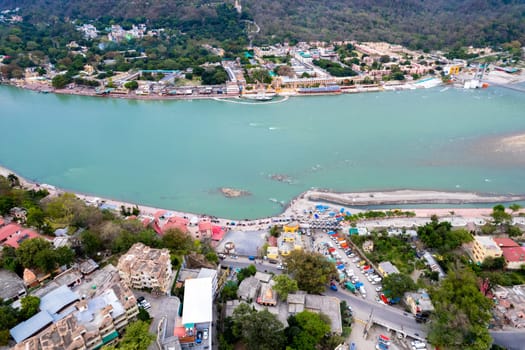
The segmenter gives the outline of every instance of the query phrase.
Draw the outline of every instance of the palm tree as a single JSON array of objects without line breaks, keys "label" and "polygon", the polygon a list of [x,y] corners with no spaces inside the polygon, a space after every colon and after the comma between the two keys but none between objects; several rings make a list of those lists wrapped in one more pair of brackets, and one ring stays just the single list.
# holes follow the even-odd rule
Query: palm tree
[{"label": "palm tree", "polygon": [[18,177],[15,174],[11,173],[7,176],[7,179],[10,183],[12,188],[13,187],[18,187],[20,186],[20,182]]}]

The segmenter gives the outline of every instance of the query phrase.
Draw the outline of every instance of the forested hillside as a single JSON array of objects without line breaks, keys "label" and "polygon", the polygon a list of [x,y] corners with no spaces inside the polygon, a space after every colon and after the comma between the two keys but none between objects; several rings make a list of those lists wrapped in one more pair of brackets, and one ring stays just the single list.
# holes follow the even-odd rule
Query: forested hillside
[{"label": "forested hillside", "polygon": [[518,0],[309,0],[291,1],[269,0],[262,1],[254,0],[246,0],[246,9],[261,26],[262,36],[275,35],[282,38],[317,39],[337,38],[338,39],[353,38],[364,41],[368,40],[373,41],[381,40],[398,43],[418,48],[433,48],[460,45],[489,45],[516,40],[525,43],[525,2]]},{"label": "forested hillside", "polygon": [[[414,48],[440,48],[461,45],[496,45],[514,40],[525,43],[525,2],[521,0],[284,0],[242,0],[243,10],[242,18],[254,18],[262,29],[255,39],[256,44],[285,40],[326,40],[335,39],[380,40],[407,45]],[[188,0],[117,0],[113,1],[101,0],[84,1],[76,0],[0,0],[0,8],[20,7],[25,18],[33,22],[40,22],[55,18],[90,19],[111,16],[118,22],[124,19],[148,20],[151,25],[169,24],[184,30],[188,28],[198,31],[200,27],[207,30],[211,21],[216,18],[218,5],[226,1],[233,4],[233,0],[222,1]],[[231,34],[215,32],[222,40]],[[231,31],[231,25],[243,26],[239,20],[226,27]]]}]

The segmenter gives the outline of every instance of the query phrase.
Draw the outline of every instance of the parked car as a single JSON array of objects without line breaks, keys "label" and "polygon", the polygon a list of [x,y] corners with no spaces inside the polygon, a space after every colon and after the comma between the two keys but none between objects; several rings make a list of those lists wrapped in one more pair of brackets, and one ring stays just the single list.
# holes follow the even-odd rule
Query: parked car
[{"label": "parked car", "polygon": [[199,344],[202,342],[203,334],[203,332],[202,331],[198,331],[196,337],[196,343]]},{"label": "parked car", "polygon": [[207,328],[203,330],[203,339],[206,340],[208,339],[208,330]]}]

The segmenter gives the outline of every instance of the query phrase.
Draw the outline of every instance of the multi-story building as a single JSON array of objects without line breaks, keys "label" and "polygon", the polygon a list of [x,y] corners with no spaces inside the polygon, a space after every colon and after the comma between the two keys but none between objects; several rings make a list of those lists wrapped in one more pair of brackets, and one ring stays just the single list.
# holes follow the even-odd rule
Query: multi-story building
[{"label": "multi-story building", "polygon": [[40,307],[41,311],[28,320],[18,325],[11,330],[11,334],[18,343],[13,350],[56,350],[60,349],[83,350],[94,350],[116,342],[124,327],[138,315],[138,309],[136,300],[130,289],[122,285],[118,281],[111,286],[89,299],[82,299],[74,292],[66,286],[60,287],[42,297]]},{"label": "multi-story building", "polygon": [[502,256],[502,250],[494,240],[492,237],[486,236],[474,236],[474,241],[472,249],[472,255],[473,259],[476,263],[481,264],[485,259],[489,257],[493,258],[497,258]]},{"label": "multi-story building", "polygon": [[141,243],[135,243],[128,251],[128,252],[120,257],[117,267],[121,278],[124,284],[131,288],[138,289],[150,289],[154,292],[159,293],[168,293],[170,286],[169,286],[172,275],[172,268],[170,254],[168,249],[157,249],[151,248]]}]

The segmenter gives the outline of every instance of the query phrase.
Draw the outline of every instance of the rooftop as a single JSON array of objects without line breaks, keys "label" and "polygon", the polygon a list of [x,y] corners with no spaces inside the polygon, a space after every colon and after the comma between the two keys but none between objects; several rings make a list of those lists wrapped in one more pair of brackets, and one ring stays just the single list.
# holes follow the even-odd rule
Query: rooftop
[{"label": "rooftop", "polygon": [[9,237],[18,231],[19,231],[23,228],[21,226],[15,223],[12,223],[0,228],[0,242],[1,242],[8,239]]},{"label": "rooftop", "polygon": [[204,278],[209,277],[213,279],[214,277],[215,279],[217,275],[217,271],[212,269],[205,268],[201,268],[198,274],[197,278]]},{"label": "rooftop", "polygon": [[256,278],[252,276],[245,278],[240,284],[238,289],[237,294],[240,299],[247,300],[252,300],[256,297],[261,284],[259,280]]},{"label": "rooftop", "polygon": [[516,247],[502,248],[503,255],[506,261],[511,262],[523,262],[525,265],[525,247],[521,247],[520,246]]},{"label": "rooftop", "polygon": [[22,279],[18,275],[13,272],[7,270],[1,269],[0,272],[0,299],[7,300],[15,298],[19,295],[25,293],[25,285]]},{"label": "rooftop", "polygon": [[255,278],[260,281],[265,283],[269,283],[272,278],[272,275],[270,274],[257,271],[253,278]]},{"label": "rooftop", "polygon": [[518,245],[516,242],[509,238],[494,238],[494,242],[501,248],[512,247],[519,247],[519,243]]},{"label": "rooftop", "polygon": [[478,243],[480,245],[486,250],[500,251],[500,248],[493,238],[489,236],[474,236],[475,239]]},{"label": "rooftop", "polygon": [[167,266],[171,266],[171,257],[168,249],[159,249],[151,248],[141,243],[135,243],[125,254],[120,257],[117,266],[118,270],[129,275],[139,274],[139,273],[155,277],[161,284],[170,276],[166,273]]},{"label": "rooftop", "polygon": [[18,248],[19,244],[28,239],[39,237],[39,234],[32,230],[28,229],[23,229],[22,231],[18,231],[13,234],[6,240],[4,244],[10,246],[14,248]]},{"label": "rooftop", "polygon": [[334,297],[307,294],[305,297],[305,308],[310,311],[319,312],[325,314],[330,318],[331,322],[331,328],[332,332],[341,334],[342,330],[341,316],[340,305],[340,300]]},{"label": "rooftop", "polygon": [[54,320],[52,316],[48,312],[44,310],[36,314],[32,317],[25,321],[19,324],[10,330],[10,334],[17,343],[21,342],[35,334],[50,324],[52,324]]},{"label": "rooftop", "polygon": [[80,299],[78,295],[65,285],[64,285],[56,289],[41,297],[40,302],[40,309],[48,311],[51,314],[58,313],[67,306]]},{"label": "rooftop", "polygon": [[182,323],[185,324],[211,322],[212,320],[212,304],[213,300],[212,289],[212,280],[209,276],[205,278],[199,278],[186,280],[185,285],[183,308]]},{"label": "rooftop", "polygon": [[385,261],[387,262],[380,262],[379,264],[379,268],[385,272],[387,274],[392,274],[399,273],[399,270],[389,261]]}]

